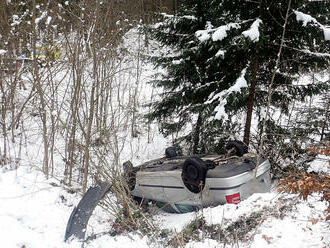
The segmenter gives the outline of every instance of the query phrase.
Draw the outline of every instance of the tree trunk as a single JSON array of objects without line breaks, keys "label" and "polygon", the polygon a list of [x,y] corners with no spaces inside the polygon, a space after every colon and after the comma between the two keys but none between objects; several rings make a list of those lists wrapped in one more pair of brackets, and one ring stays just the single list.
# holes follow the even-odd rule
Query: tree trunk
[{"label": "tree trunk", "polygon": [[193,154],[198,154],[199,151],[198,151],[200,140],[200,128],[202,124],[202,115],[200,114],[199,113],[198,118],[196,124],[195,130],[193,134]]},{"label": "tree trunk", "polygon": [[257,75],[259,66],[259,58],[257,54],[254,58],[253,67],[253,76],[250,87],[248,102],[247,107],[247,113],[245,126],[243,142],[248,146],[249,145],[250,137],[250,133],[252,117],[253,112],[254,100],[256,84]]}]

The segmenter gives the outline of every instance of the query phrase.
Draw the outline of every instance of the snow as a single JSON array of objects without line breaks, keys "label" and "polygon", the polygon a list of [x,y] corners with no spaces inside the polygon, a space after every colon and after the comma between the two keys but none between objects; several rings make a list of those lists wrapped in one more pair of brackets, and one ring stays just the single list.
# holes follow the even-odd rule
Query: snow
[{"label": "snow", "polygon": [[[80,248],[82,243],[75,240],[67,243],[63,242],[66,225],[69,217],[73,209],[77,204],[80,199],[80,195],[69,193],[61,187],[50,186],[50,183],[60,184],[55,180],[47,180],[41,172],[29,167],[19,167],[18,169],[9,171],[1,170],[0,175],[0,213],[1,247],[11,248],[12,247],[42,248],[46,247],[53,248]],[[148,247],[146,238],[141,237],[135,233],[130,236],[122,236],[114,238],[107,236],[103,236],[88,245],[88,247],[103,247],[107,246],[114,247],[128,247],[133,245],[136,247]],[[103,226],[108,226],[104,223]]]},{"label": "snow", "polygon": [[48,16],[46,21],[46,25],[49,25],[52,19],[52,17],[50,16]]},{"label": "snow", "polygon": [[189,243],[184,247],[187,248],[217,248],[219,247],[219,243],[214,240],[210,239],[206,239],[202,242],[193,241]]},{"label": "snow", "polygon": [[225,95],[229,94],[233,92],[239,92],[241,88],[246,87],[247,87],[247,82],[244,77],[245,77],[246,71],[247,70],[246,68],[242,70],[240,75],[239,77],[231,87],[226,90],[222,91],[215,95],[210,99],[206,102],[206,104],[210,103],[220,98]]},{"label": "snow", "polygon": [[195,32],[196,37],[202,42],[204,42],[210,39],[211,36],[210,35],[208,31],[204,30],[199,30]]},{"label": "snow", "polygon": [[306,24],[312,23],[317,25],[322,30],[323,30],[324,35],[324,39],[326,40],[330,40],[330,28],[325,26],[317,21],[315,18],[307,14],[295,10],[294,12],[296,15],[296,19],[299,23],[300,21],[304,24],[302,24],[304,27],[308,25]]},{"label": "snow", "polygon": [[225,105],[227,104],[227,100],[226,99],[222,99],[219,104],[218,104],[214,110],[215,113],[214,118],[215,120],[219,120],[223,118],[223,119],[227,120],[228,118],[228,116],[225,109]]},{"label": "snow", "polygon": [[326,27],[324,26],[322,27],[323,31],[325,40],[330,40],[330,27]]},{"label": "snow", "polygon": [[171,14],[165,13],[160,13],[164,18],[173,19],[173,18],[177,18],[191,20],[197,20],[197,18],[196,17],[192,15],[188,15],[176,16]]},{"label": "snow", "polygon": [[321,154],[319,155],[318,155],[316,159],[312,161],[309,165],[308,172],[325,173],[330,174],[330,160],[329,156],[328,156]]},{"label": "snow", "polygon": [[173,59],[172,64],[177,65],[182,63],[184,61],[181,59],[179,60],[174,60]]},{"label": "snow", "polygon": [[211,23],[212,22],[207,21],[205,26],[205,30],[199,30],[195,32],[195,36],[202,42],[204,42],[210,39],[210,36],[211,38],[210,32],[214,31],[213,26]]},{"label": "snow", "polygon": [[231,29],[236,29],[240,28],[240,25],[237,23],[229,23],[229,24],[218,27],[212,35],[212,40],[215,41],[220,41],[227,37],[227,31],[229,31]]},{"label": "snow", "polygon": [[[73,201],[72,197],[68,194],[60,187],[53,187],[49,184],[51,180],[47,181],[41,172],[36,171],[26,167],[21,167],[16,170],[8,171],[1,170],[0,179],[0,219],[1,239],[2,247],[31,247],[35,248],[42,247],[69,247],[63,241],[63,231],[72,208]],[[61,196],[68,200],[66,204],[61,201]],[[71,247],[80,247],[72,245]],[[67,206],[71,204],[71,207]]]},{"label": "snow", "polygon": [[18,15],[14,15],[12,16],[13,22],[11,24],[12,27],[19,25],[21,22],[18,20],[20,19]]},{"label": "snow", "polygon": [[[305,248],[312,247],[327,247],[330,243],[328,224],[325,220],[324,213],[328,203],[320,201],[320,196],[316,194],[308,197],[307,202],[299,201],[295,195],[280,194],[273,192],[271,193],[255,194],[246,200],[236,205],[225,205],[208,208],[198,212],[195,216],[191,213],[178,217],[177,221],[181,226],[174,221],[174,217],[170,218],[166,215],[163,216],[162,223],[167,228],[171,228],[170,223],[174,223],[172,227],[178,232],[182,230],[184,226],[194,220],[196,216],[203,217],[208,225],[221,225],[223,230],[230,225],[253,214],[258,212],[265,215],[260,219],[260,224],[252,237],[252,241],[249,243],[240,242],[238,247],[251,247],[255,248],[268,247],[272,247],[276,248],[285,247]],[[220,243],[212,239],[207,238],[201,242],[191,241],[184,247],[222,247]],[[276,217],[276,213],[282,208],[289,207],[290,203],[293,210],[285,213],[286,217],[280,218]]]},{"label": "snow", "polygon": [[298,50],[301,52],[312,55],[318,57],[330,57],[330,54],[328,53],[323,53],[313,52],[309,50],[305,49],[301,50]]},{"label": "snow", "polygon": [[[238,23],[231,23],[214,28],[212,24],[208,21],[205,28],[205,30],[199,30],[195,32],[195,36],[197,37],[200,42],[204,42],[212,38],[212,41],[220,41],[226,38],[227,36],[227,32],[232,29],[238,29],[242,26]],[[253,42],[258,42],[259,40],[260,35],[259,28],[260,24],[262,24],[262,20],[258,18],[252,23],[251,28],[247,30],[242,32],[243,36],[248,38]],[[248,21],[243,21],[246,22]]]},{"label": "snow", "polygon": [[254,194],[246,200],[242,201],[239,206],[232,204],[221,205],[213,208],[208,208],[203,211],[203,215],[207,223],[210,225],[221,224],[226,225],[228,224],[224,223],[226,219],[230,219],[231,222],[239,220],[243,216],[249,215],[252,211],[256,212],[261,210],[265,207],[275,205],[279,197],[279,195],[275,193],[257,193],[259,194]]},{"label": "snow", "polygon": [[225,111],[225,105],[227,104],[227,100],[224,98],[228,95],[234,92],[240,92],[242,88],[244,88],[248,86],[245,77],[246,72],[247,68],[246,68],[242,70],[240,75],[232,86],[229,88],[209,97],[209,100],[204,103],[208,104],[217,100],[219,100],[219,102],[218,106],[214,109],[215,114],[214,119],[219,119],[223,118],[227,120],[228,116]]},{"label": "snow", "polygon": [[197,18],[195,16],[191,15],[184,15],[180,17],[186,19],[191,20],[197,20]]},{"label": "snow", "polygon": [[302,26],[307,26],[307,24],[311,22],[313,23],[317,23],[317,20],[311,16],[307,14],[305,14],[299,11],[294,11],[294,12],[296,15],[296,20],[299,22],[303,22]]},{"label": "snow", "polygon": [[220,49],[215,55],[215,57],[219,57],[224,58],[225,52],[227,51],[223,50]]},{"label": "snow", "polygon": [[38,25],[40,21],[46,17],[48,13],[47,11],[44,11],[41,16],[35,19],[35,24],[37,24]]},{"label": "snow", "polygon": [[248,38],[253,42],[258,42],[260,34],[259,29],[260,24],[262,24],[262,19],[261,21],[258,17],[253,23],[250,28],[250,29],[243,32],[242,33],[243,36]]},{"label": "snow", "polygon": [[241,88],[247,87],[248,86],[247,84],[247,80],[246,82],[245,76],[247,68],[246,68],[242,70],[239,78],[236,80],[235,84],[228,89],[228,93],[236,92],[240,92]]},{"label": "snow", "polygon": [[329,225],[322,216],[327,206],[325,202],[318,201],[320,197],[317,195],[308,196],[307,202],[299,202],[294,207],[295,210],[290,213],[285,217],[283,219],[271,218],[264,222],[261,226],[262,231],[255,236],[255,243],[250,247],[290,247],[295,248],[326,247],[330,244]]},{"label": "snow", "polygon": [[212,41],[220,41],[227,37],[227,31],[229,31],[231,29],[236,29],[240,28],[240,25],[237,23],[230,23],[226,25],[220,26],[216,28],[213,28],[213,26],[207,23],[206,28],[205,30],[199,30],[195,32],[195,36],[199,39],[200,42],[204,42],[212,38]]}]

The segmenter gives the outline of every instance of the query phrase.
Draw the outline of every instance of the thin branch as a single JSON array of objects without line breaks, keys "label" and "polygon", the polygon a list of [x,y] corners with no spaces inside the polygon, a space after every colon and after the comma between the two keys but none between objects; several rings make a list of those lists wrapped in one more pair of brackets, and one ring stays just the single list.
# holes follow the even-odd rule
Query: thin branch
[{"label": "thin branch", "polygon": [[266,112],[265,117],[263,120],[262,124],[261,135],[260,133],[261,138],[258,150],[257,158],[257,162],[255,170],[255,177],[256,179],[259,163],[260,165],[261,156],[263,153],[263,148],[264,138],[263,134],[266,127],[266,121],[269,114],[270,107],[273,90],[273,87],[275,76],[279,67],[282,50],[284,44],[286,28],[287,27],[288,19],[289,14],[291,6],[291,0],[288,1],[288,6],[284,23],[280,47],[277,56],[276,64],[273,71],[271,81],[268,90],[268,95]]}]

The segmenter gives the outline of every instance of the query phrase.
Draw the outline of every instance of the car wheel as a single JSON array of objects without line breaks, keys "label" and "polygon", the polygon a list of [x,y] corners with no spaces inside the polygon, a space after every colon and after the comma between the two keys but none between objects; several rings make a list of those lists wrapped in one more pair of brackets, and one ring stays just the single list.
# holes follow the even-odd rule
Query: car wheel
[{"label": "car wheel", "polygon": [[236,140],[232,141],[229,141],[226,146],[225,149],[227,155],[234,156],[238,156],[240,157],[247,153],[248,153],[248,148],[243,142]]},{"label": "car wheel", "polygon": [[168,147],[167,149],[166,147],[165,154],[166,158],[172,158],[177,156],[176,148],[174,147]]},{"label": "car wheel", "polygon": [[202,191],[205,185],[205,180],[207,171],[207,167],[203,160],[200,160],[202,159],[195,157],[197,158],[190,158],[186,159],[183,165],[182,172],[181,176],[184,184],[187,188],[190,191],[194,193],[198,193]]}]

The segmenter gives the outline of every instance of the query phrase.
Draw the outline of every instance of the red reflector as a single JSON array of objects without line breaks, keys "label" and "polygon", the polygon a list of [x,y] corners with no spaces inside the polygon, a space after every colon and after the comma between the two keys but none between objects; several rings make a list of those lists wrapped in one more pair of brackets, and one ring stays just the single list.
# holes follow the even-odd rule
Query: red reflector
[{"label": "red reflector", "polygon": [[226,199],[227,203],[236,204],[238,204],[240,201],[240,193],[236,193],[231,195],[226,195]]}]

